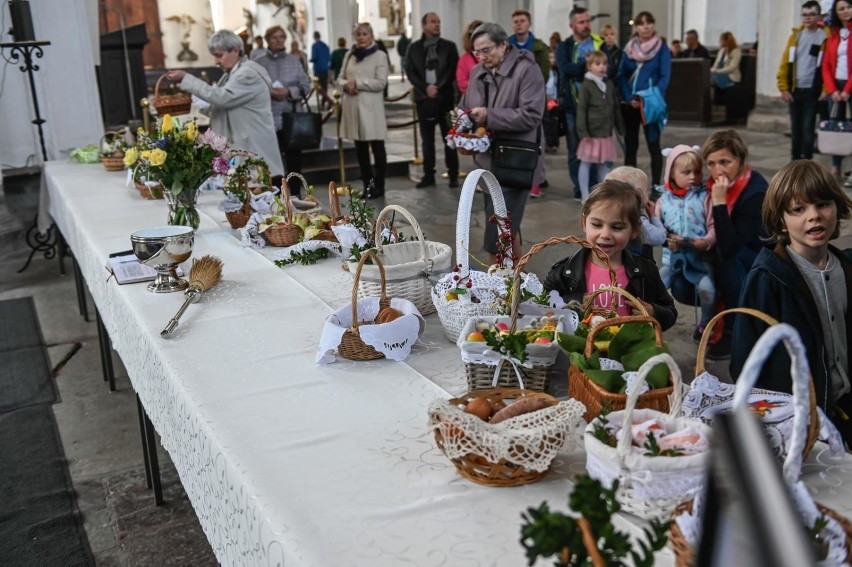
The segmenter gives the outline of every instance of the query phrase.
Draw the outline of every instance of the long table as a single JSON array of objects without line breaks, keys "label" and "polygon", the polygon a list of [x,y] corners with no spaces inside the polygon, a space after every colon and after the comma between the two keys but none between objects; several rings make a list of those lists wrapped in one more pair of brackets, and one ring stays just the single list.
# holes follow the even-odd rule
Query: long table
[{"label": "long table", "polygon": [[[427,426],[427,407],[432,400],[465,391],[464,370],[456,347],[444,338],[436,315],[427,316],[427,331],[407,361],[339,362],[321,367],[313,362],[323,322],[329,313],[350,301],[352,278],[334,260],[280,270],[269,259],[271,252],[242,247],[216,207],[217,195],[203,195],[193,257],[214,253],[224,261],[224,279],[187,311],[171,341],[158,334],[183,301],[182,294],[151,295],[142,284],[120,286],[108,278],[104,267],[109,253],[128,249],[132,230],[164,224],[167,209],[164,201],[144,201],[124,185],[123,173],[106,173],[101,166],[49,161],[43,169],[50,213],[72,250],[132,384],[171,457],[217,558],[223,565],[327,565],[512,566],[527,564],[520,539],[521,512],[546,500],[555,510],[566,510],[572,478],[586,470],[583,452],[561,453],[550,474],[536,484],[508,489],[485,488],[462,479],[436,447]],[[805,466],[805,478],[818,499],[846,515],[852,514],[852,460],[830,461],[825,447],[818,444]],[[616,526],[632,534],[639,534],[641,520],[619,516]],[[657,565],[672,565],[671,552],[658,553]]]}]

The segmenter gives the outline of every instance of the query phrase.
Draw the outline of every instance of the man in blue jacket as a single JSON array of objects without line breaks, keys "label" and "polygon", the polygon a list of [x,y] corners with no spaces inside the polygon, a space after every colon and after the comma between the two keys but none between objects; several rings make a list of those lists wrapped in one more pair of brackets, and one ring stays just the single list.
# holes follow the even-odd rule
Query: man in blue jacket
[{"label": "man in blue jacket", "polygon": [[313,35],[314,41],[311,50],[311,61],[313,65],[313,73],[318,78],[323,91],[327,91],[328,87],[328,78],[330,66],[330,50],[328,45],[321,40],[321,36],[319,31],[315,31]]},{"label": "man in blue jacket", "polygon": [[[603,42],[602,37],[591,33],[591,18],[587,8],[576,6],[570,11],[570,27],[573,34],[558,45],[556,51],[556,60],[559,76],[559,88],[562,107],[566,115],[567,131],[566,136],[568,151],[568,165],[570,178],[574,184],[574,199],[580,199],[578,174],[579,170],[579,160],[576,154],[579,143],[576,125],[577,102],[579,97],[579,92],[586,70],[586,56],[591,52],[599,49]],[[590,178],[590,185],[598,180]]]}]

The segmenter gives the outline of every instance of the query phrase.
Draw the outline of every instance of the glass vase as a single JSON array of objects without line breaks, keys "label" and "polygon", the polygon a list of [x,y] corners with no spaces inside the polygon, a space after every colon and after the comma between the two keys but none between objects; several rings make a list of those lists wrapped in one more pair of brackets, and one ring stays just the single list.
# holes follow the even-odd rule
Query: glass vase
[{"label": "glass vase", "polygon": [[168,225],[178,225],[189,226],[196,230],[200,223],[200,218],[196,208],[198,195],[198,188],[191,189],[184,187],[179,193],[175,194],[170,190],[164,191],[169,210],[168,221]]}]

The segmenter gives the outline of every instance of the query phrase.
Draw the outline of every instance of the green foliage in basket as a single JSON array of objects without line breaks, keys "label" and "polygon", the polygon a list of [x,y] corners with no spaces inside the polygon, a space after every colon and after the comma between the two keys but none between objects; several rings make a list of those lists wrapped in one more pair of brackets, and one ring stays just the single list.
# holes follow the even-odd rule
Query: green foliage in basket
[{"label": "green foliage in basket", "polygon": [[[644,540],[637,540],[638,551],[633,549],[629,535],[617,530],[610,520],[621,508],[615,496],[619,485],[617,479],[608,490],[599,481],[584,474],[576,478],[574,489],[569,498],[569,504],[572,510],[587,521],[605,565],[617,567],[631,565],[638,567],[651,567],[654,563],[654,554],[666,545],[669,522],[649,521],[649,527],[643,529]],[[591,558],[584,544],[580,519],[552,511],[545,501],[538,508],[529,508],[522,516],[524,523],[521,528],[521,543],[526,550],[528,565],[532,566],[538,558],[556,557],[555,566],[578,566],[591,565]]]},{"label": "green foliage in basket", "polygon": [[94,163],[98,163],[100,159],[100,151],[97,145],[89,145],[73,149],[69,154],[71,158],[80,163],[89,164]]},{"label": "green foliage in basket", "polygon": [[684,456],[685,453],[675,448],[663,450],[658,446],[654,432],[648,432],[647,438],[644,447],[646,451],[644,456],[656,456],[673,457]]},{"label": "green foliage in basket", "polygon": [[526,346],[530,343],[527,333],[510,333],[506,334],[487,329],[480,331],[485,339],[486,344],[499,353],[507,355],[523,364],[527,359]]},{"label": "green foliage in basket", "polygon": [[[610,392],[623,394],[627,383],[622,377],[622,370],[602,370],[599,361],[602,353],[598,345],[607,344],[606,357],[621,362],[626,372],[637,371],[648,359],[657,354],[670,352],[667,343],[663,342],[662,346],[657,346],[654,328],[646,322],[629,322],[620,326],[610,340],[601,339],[610,328],[604,329],[595,336],[595,347],[590,357],[584,357],[586,337],[582,336],[579,327],[576,335],[557,334],[557,343],[568,354],[570,362],[582,370],[591,381]],[[665,364],[658,364],[648,373],[647,382],[651,389],[668,387],[669,371]]]},{"label": "green foliage in basket", "polygon": [[267,187],[271,185],[271,179],[268,174],[268,167],[265,161],[261,158],[248,158],[242,163],[236,166],[233,171],[229,171],[226,180],[223,190],[226,195],[233,195],[237,200],[241,201],[245,200],[246,192],[250,183],[255,182],[263,186]]}]

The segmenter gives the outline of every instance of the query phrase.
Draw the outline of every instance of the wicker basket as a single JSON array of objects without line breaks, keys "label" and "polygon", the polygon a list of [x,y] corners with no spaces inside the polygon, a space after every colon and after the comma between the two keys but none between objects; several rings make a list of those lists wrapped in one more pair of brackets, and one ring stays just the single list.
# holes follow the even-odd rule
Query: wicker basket
[{"label": "wicker basket", "polygon": [[345,331],[338,348],[338,353],[344,358],[357,361],[365,361],[385,358],[384,354],[378,351],[373,347],[364,343],[359,334],[359,325],[374,324],[374,322],[366,323],[358,321],[357,307],[358,301],[357,290],[362,268],[369,257],[379,269],[381,285],[379,300],[380,309],[390,306],[390,300],[386,294],[384,274],[384,269],[380,261],[375,254],[370,251],[365,251],[362,255],[355,272],[352,294],[352,326]]},{"label": "wicker basket", "polygon": [[[610,392],[595,383],[576,365],[569,366],[568,382],[569,396],[579,400],[587,407],[586,420],[591,421],[600,414],[605,406],[611,411],[623,410],[626,406],[627,395]],[[634,322],[646,322],[654,326],[657,347],[661,347],[663,343],[662,331],[658,321],[648,315],[641,303],[633,296],[621,288],[609,287],[597,290],[595,294],[604,292],[617,293],[626,296],[645,315],[611,318],[592,328],[587,337],[584,354],[587,358],[592,356],[595,347],[594,340],[597,334],[606,327]],[[639,396],[635,407],[642,409],[651,409],[665,413],[669,411],[669,400],[674,388],[670,387],[653,389]],[[588,304],[592,304],[594,297]]]},{"label": "wicker basket", "polygon": [[[698,377],[705,373],[705,361],[710,339],[714,328],[726,315],[741,314],[756,317],[771,327],[779,323],[776,319],[761,311],[755,309],[742,307],[729,309],[720,312],[710,319],[706,326],[699,344],[696,360],[695,376]],[[820,427],[820,419],[817,409],[816,396],[812,379],[810,373],[800,377],[793,373],[793,381],[802,380],[807,380],[809,396],[808,432],[803,452],[803,459],[807,457],[819,437]],[[745,386],[744,381],[738,380],[736,384]],[[782,451],[781,458],[785,457],[784,451]],[[753,381],[750,387],[754,386]],[[764,390],[757,390],[758,393]]]},{"label": "wicker basket", "polygon": [[[461,476],[478,484],[497,487],[506,487],[523,485],[539,481],[548,470],[540,471],[531,470],[502,458],[497,462],[489,462],[485,457],[472,453],[464,456],[450,459]],[[525,397],[545,399],[550,407],[557,405],[558,400],[549,394],[518,389],[497,388],[479,391],[473,391],[460,397],[449,400],[450,404],[464,409],[471,397],[485,397],[495,402]],[[430,420],[438,448],[446,455],[445,444],[445,435],[465,435],[465,432],[453,427],[442,427],[442,417],[439,412],[430,411]]]},{"label": "wicker basket", "polygon": [[[757,377],[760,367],[778,342],[783,342],[792,361],[792,366],[798,368],[798,374],[807,374],[808,366],[805,350],[797,331],[787,324],[770,324],[770,328],[758,340],[749,356],[739,380],[744,380],[746,387],[737,390],[733,405],[734,409],[743,409],[747,405],[748,393]],[[811,434],[809,430],[809,417],[796,406],[797,410],[794,423],[799,426],[794,429],[790,448],[785,457],[783,468],[783,478],[785,483],[792,485],[800,480],[802,466]],[[687,540],[678,523],[674,521],[670,525],[669,542],[675,554],[675,566],[680,567],[690,567],[694,560],[694,548]],[[817,508],[827,516],[838,522],[846,536],[846,562],[852,561],[852,525],[846,518],[824,505],[816,503]],[[794,382],[794,395],[813,395],[812,381],[809,388],[799,380]],[[693,500],[679,506],[675,511],[675,517],[691,512],[693,508]],[[774,320],[763,312],[758,312],[764,321]],[[704,334],[702,341],[707,337],[709,333]],[[712,320],[707,327],[716,322]],[[723,312],[718,315],[722,316],[728,312]],[[728,311],[744,312],[732,309]]]},{"label": "wicker basket", "polygon": [[455,288],[455,282],[449,278],[442,278],[431,291],[432,300],[443,326],[446,337],[452,342],[456,342],[468,319],[474,317],[495,316],[499,314],[498,300],[505,290],[505,281],[501,276],[487,274],[483,272],[471,272],[469,260],[470,240],[470,218],[475,192],[481,178],[485,182],[486,188],[492,198],[496,217],[507,218],[507,212],[502,190],[499,183],[492,173],[483,169],[477,169],[466,176],[460,195],[456,228],[456,260],[459,270],[455,274],[462,282],[469,278],[473,286],[470,290],[478,296],[478,302],[471,301],[470,294],[459,295],[456,299],[449,299],[446,294]]},{"label": "wicker basket", "polygon": [[117,138],[121,136],[121,132],[111,131],[105,133],[102,137],[98,145],[100,153],[99,155],[100,161],[107,171],[120,171],[125,169],[124,159],[125,153],[123,150],[114,150],[109,153],[104,153],[107,147],[112,148],[111,143]]},{"label": "wicker basket", "polygon": [[303,232],[301,228],[292,222],[292,205],[290,201],[290,195],[286,181],[282,183],[283,221],[269,227],[260,234],[270,245],[278,247],[286,247],[291,246],[297,243],[301,240]]},{"label": "wicker basket", "polygon": [[[467,156],[472,156],[489,150],[491,137],[490,133],[486,130],[477,135],[479,130],[469,117],[466,112],[460,112],[457,116],[452,127],[452,133],[448,134],[445,140],[451,148],[455,148],[459,154]],[[465,146],[476,146],[476,149]],[[474,143],[469,144],[469,141]]]},{"label": "wicker basket", "polygon": [[[688,427],[697,429],[709,440],[713,431],[700,420],[680,417],[680,411],[683,391],[679,368],[670,355],[663,353],[650,357],[639,370],[633,392],[628,396],[625,409],[610,413],[600,419],[610,424],[620,424],[616,446],[612,447],[595,436],[596,422],[590,422],[586,428],[584,438],[587,457],[587,469],[591,477],[601,481],[604,486],[610,486],[614,480],[619,480],[618,500],[623,510],[645,519],[669,517],[679,504],[689,500],[702,490],[705,482],[706,452],[680,456],[648,456],[633,447],[632,425],[654,419],[667,423],[677,432]],[[667,413],[646,409],[637,409],[638,393],[648,374],[656,365],[665,363],[670,371],[675,392],[670,409]]]},{"label": "wicker basket", "polygon": [[[160,76],[155,85],[155,91],[152,99],[152,103],[158,114],[162,116],[166,114],[176,115],[189,114],[192,103],[192,94],[185,92],[179,92],[172,94],[160,94],[160,88],[161,82],[167,77],[167,73]],[[173,89],[177,90],[177,86],[172,82]]]},{"label": "wicker basket", "polygon": [[[245,227],[251,215],[255,212],[251,204],[251,198],[257,189],[250,186],[251,174],[244,176],[235,174],[231,178],[236,180],[237,190],[244,194],[244,201],[241,207],[234,211],[225,212],[226,218],[232,229],[239,229]],[[268,181],[270,176],[267,164],[255,155],[243,150],[238,150],[230,153],[230,158],[239,157],[250,159],[254,159],[260,161],[253,167],[257,168],[257,177],[259,181]]]},{"label": "wicker basket", "polygon": [[155,185],[147,185],[140,180],[141,169],[138,164],[133,171],[133,183],[140,196],[144,199],[149,200],[164,199],[164,193],[163,195],[164,188],[159,182]]},{"label": "wicker basket", "polygon": [[[411,213],[405,208],[395,205],[389,205],[380,212],[376,219],[374,240],[376,244],[377,254],[383,262],[387,290],[390,296],[407,299],[416,305],[422,315],[434,313],[435,309],[431,299],[432,284],[427,277],[433,273],[445,273],[451,270],[452,254],[451,247],[442,243],[425,240],[419,224]],[[400,242],[385,245],[381,244],[382,221],[393,212],[397,212],[407,219],[411,226],[417,239],[416,241]],[[358,289],[360,297],[377,296],[380,287],[378,270],[375,266],[367,265],[363,269]],[[349,261],[350,272],[354,268],[355,262]]]}]

